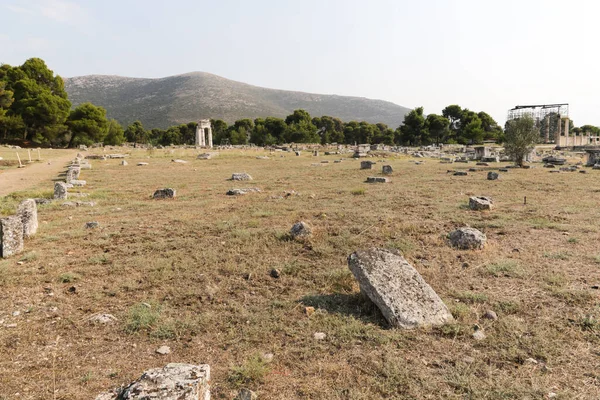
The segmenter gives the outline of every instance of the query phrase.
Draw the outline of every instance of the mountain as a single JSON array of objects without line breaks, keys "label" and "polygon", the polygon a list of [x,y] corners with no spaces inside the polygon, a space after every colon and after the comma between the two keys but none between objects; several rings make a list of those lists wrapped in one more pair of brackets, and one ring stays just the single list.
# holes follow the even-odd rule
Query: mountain
[{"label": "mountain", "polygon": [[356,97],[317,94],[264,88],[230,80],[212,74],[201,72],[193,72],[186,74],[156,79],[132,78],[115,76],[93,75],[69,78],[65,79],[65,85],[68,95],[74,106],[87,102],[104,107],[107,111],[108,117],[114,118],[125,126],[136,120],[140,120],[146,128],[166,128],[172,125],[191,122],[206,118],[222,119],[229,123],[242,118],[252,118],[272,116],[284,118],[296,109],[304,109],[314,116],[327,115],[340,118],[344,121],[367,121],[373,123],[382,122],[395,129],[403,121],[403,117],[410,110],[390,102]]}]

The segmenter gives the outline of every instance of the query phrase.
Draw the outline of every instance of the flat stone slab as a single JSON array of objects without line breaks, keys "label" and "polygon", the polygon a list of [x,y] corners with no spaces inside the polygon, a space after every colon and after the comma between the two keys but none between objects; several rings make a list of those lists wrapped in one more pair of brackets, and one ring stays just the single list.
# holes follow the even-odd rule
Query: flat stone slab
[{"label": "flat stone slab", "polygon": [[186,164],[189,162],[184,160],[178,159],[172,159],[171,162],[175,163]]},{"label": "flat stone slab", "polygon": [[499,178],[499,174],[495,172],[491,171],[487,173],[487,180],[497,180]]},{"label": "flat stone slab", "polygon": [[145,162],[139,162],[138,161],[137,166],[146,166],[150,164],[146,162]]},{"label": "flat stone slab", "polygon": [[249,193],[260,192],[262,191],[258,188],[237,188],[233,189],[230,189],[226,194],[231,196],[238,195],[244,195]]},{"label": "flat stone slab", "polygon": [[69,182],[69,183],[74,186],[81,187],[86,185],[86,181],[84,180],[74,180],[74,179]]},{"label": "flat stone slab", "polygon": [[391,179],[386,177],[367,177],[366,183],[390,183],[391,181]]},{"label": "flat stone slab", "polygon": [[253,180],[251,176],[249,174],[245,173],[233,173],[231,179],[231,180],[238,181],[246,181]]},{"label": "flat stone slab", "polygon": [[0,219],[0,258],[6,258],[19,253],[23,252],[23,224],[21,218],[17,215],[1,218]]},{"label": "flat stone slab", "polygon": [[210,400],[210,389],[209,385],[210,377],[210,366],[206,364],[199,365],[176,363],[171,363],[162,368],[156,368],[145,371],[141,377],[127,386],[116,390],[112,392],[103,393],[96,397],[96,400],[148,400],[152,399],[161,400]]},{"label": "flat stone slab", "polygon": [[452,174],[455,176],[466,176],[469,174],[465,171],[457,171]]},{"label": "flat stone slab", "polygon": [[369,297],[378,307],[391,326],[406,329],[411,329],[426,326],[437,326],[445,324],[453,320],[451,313],[441,299],[414,268],[396,251],[375,248],[354,252],[348,258],[348,264],[349,268],[359,282],[361,292]]}]

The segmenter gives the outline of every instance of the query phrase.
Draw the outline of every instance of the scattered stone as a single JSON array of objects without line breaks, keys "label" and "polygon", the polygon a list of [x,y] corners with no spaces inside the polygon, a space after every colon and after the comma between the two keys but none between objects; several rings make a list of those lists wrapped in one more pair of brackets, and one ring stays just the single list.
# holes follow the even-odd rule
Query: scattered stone
[{"label": "scattered stone", "polygon": [[457,176],[466,176],[469,174],[465,171],[457,171],[452,175]]},{"label": "scattered stone", "polygon": [[12,314],[13,317],[16,317],[20,315],[21,314],[20,311],[14,311]]},{"label": "scattered stone", "polygon": [[326,334],[322,332],[315,332],[313,336],[315,340],[324,340],[326,338]]},{"label": "scattered stone", "polygon": [[315,312],[315,308],[310,306],[309,307],[305,307],[304,311],[306,315],[310,317]]},{"label": "scattered stone", "polygon": [[96,154],[86,155],[85,159],[91,159],[104,160],[108,159],[105,157],[107,156],[101,155]]},{"label": "scattered stone", "polygon": [[499,168],[499,172],[508,172],[510,171],[506,168]]},{"label": "scattered stone", "polygon": [[65,202],[61,205],[67,207],[73,207],[88,206],[92,207],[96,205],[96,203],[92,201],[88,202],[77,201],[73,202]]},{"label": "scattered stone", "polygon": [[169,346],[164,345],[160,347],[156,350],[156,353],[162,355],[166,355],[171,353],[171,350]]},{"label": "scattered stone", "polygon": [[324,160],[320,162],[322,163],[320,164],[326,164],[330,162],[328,160]]},{"label": "scattered stone", "polygon": [[479,172],[480,170],[476,168],[469,168],[468,172]]},{"label": "scattered stone", "polygon": [[360,169],[362,170],[367,169],[372,169],[372,165],[376,164],[375,163],[371,161],[361,161],[360,165]]},{"label": "scattered stone", "polygon": [[116,321],[117,321],[117,318],[110,314],[94,314],[88,318],[88,322],[95,324],[100,324],[104,325],[107,324],[111,324]]},{"label": "scattered stone", "polygon": [[491,198],[482,196],[478,197],[473,196],[469,198],[469,208],[472,210],[478,211],[483,210],[491,210],[493,206],[493,202]]},{"label": "scattered stone", "polygon": [[23,235],[24,229],[22,220],[19,216],[15,215],[2,218],[0,218],[0,258],[6,258],[13,255],[21,253],[23,250]]},{"label": "scattered stone", "polygon": [[295,151],[295,155],[298,156],[302,155],[301,154],[301,152],[299,151]]},{"label": "scattered stone", "polygon": [[487,310],[483,316],[483,318],[487,319],[494,320],[494,321],[498,319],[498,317],[496,313],[492,310]]},{"label": "scattered stone", "polygon": [[92,222],[87,222],[85,226],[86,229],[94,229],[99,227],[99,223],[96,221],[90,221]]},{"label": "scattered stone", "polygon": [[122,160],[120,164],[120,165],[125,166],[129,165],[127,164],[129,163],[125,160]]},{"label": "scattered stone", "polygon": [[263,353],[261,357],[262,359],[265,363],[269,363],[273,361],[274,355],[271,353]]},{"label": "scattered stone", "polygon": [[300,222],[295,223],[292,227],[290,231],[290,235],[295,239],[299,239],[308,237],[312,235],[312,230],[310,226],[301,220]]},{"label": "scattered stone", "polygon": [[54,189],[54,199],[67,199],[68,195],[68,192],[66,183],[62,182],[55,182]]},{"label": "scattered stone", "polygon": [[197,156],[196,159],[203,160],[208,160],[212,158],[212,154],[210,153],[202,153]]},{"label": "scattered stone", "polygon": [[473,339],[477,340],[478,341],[484,340],[486,337],[485,333],[481,329],[477,329],[472,335]]},{"label": "scattered stone", "polygon": [[231,180],[236,181],[246,181],[253,180],[253,179],[249,174],[245,173],[233,173],[231,179]]},{"label": "scattered stone", "polygon": [[391,179],[387,177],[367,177],[366,183],[390,183],[391,181]]},{"label": "scattered stone", "polygon": [[233,196],[234,195],[244,195],[248,193],[260,192],[262,191],[258,188],[245,188],[241,189],[237,188],[235,189],[231,189],[225,194]]},{"label": "scattered stone", "polygon": [[258,399],[258,395],[254,392],[246,388],[242,388],[238,393],[234,400],[256,400]]},{"label": "scattered stone", "polygon": [[150,164],[146,162],[145,162],[139,162],[138,161],[137,166],[146,166]]},{"label": "scattered stone", "polygon": [[587,170],[579,170],[579,174],[580,173],[586,174],[587,172]]},{"label": "scattered stone", "polygon": [[270,276],[273,278],[279,278],[281,275],[280,271],[277,269],[272,269],[270,272]]},{"label": "scattered stone", "polygon": [[552,170],[548,172],[552,173],[559,173],[562,171],[558,170]]},{"label": "scattered stone", "polygon": [[334,163],[340,163],[343,161],[339,160],[334,160]]},{"label": "scattered stone", "polygon": [[34,235],[37,231],[38,227],[37,208],[36,201],[33,199],[26,199],[21,202],[17,210],[17,214],[21,219],[23,226],[23,234],[26,239]]},{"label": "scattered stone", "polygon": [[84,180],[71,180],[70,183],[73,186],[82,187],[86,185],[86,181]]},{"label": "scattered stone", "polygon": [[41,198],[35,198],[34,201],[35,201],[37,205],[43,205],[52,203],[52,201],[51,199]]},{"label": "scattered stone", "polygon": [[393,169],[391,165],[383,165],[382,168],[382,173],[386,175],[391,175],[393,173]]},{"label": "scattered stone", "polygon": [[208,364],[198,365],[175,363],[169,363],[165,367],[152,369],[144,372],[140,378],[129,385],[111,392],[103,393],[97,396],[95,400],[138,400],[149,399],[172,400],[210,400],[210,390],[209,386],[210,376],[210,368]]},{"label": "scattered stone", "polygon": [[527,358],[524,362],[524,364],[537,365],[538,363],[538,361],[533,358]]},{"label": "scattered stone", "polygon": [[409,329],[425,326],[437,326],[442,325],[453,320],[451,313],[441,299],[414,268],[402,257],[398,251],[373,248],[368,250],[355,252],[348,257],[348,264],[350,269],[359,283],[361,292],[369,297],[378,307],[388,322],[394,327]]},{"label": "scattered stone", "polygon": [[479,166],[489,166],[489,164],[485,162],[477,162],[476,165]]},{"label": "scattered stone", "polygon": [[256,159],[260,159],[265,160],[271,159],[267,156],[257,156]]},{"label": "scattered stone", "polygon": [[466,250],[471,249],[482,249],[487,241],[487,238],[485,234],[476,229],[468,227],[464,227],[456,230],[449,235],[450,242],[452,246],[457,248]]},{"label": "scattered stone", "polygon": [[487,173],[487,180],[497,180],[499,178],[499,174],[495,172],[491,171]]},{"label": "scattered stone", "polygon": [[159,189],[154,192],[153,197],[155,199],[175,198],[176,196],[176,190],[171,188],[165,188],[163,189]]},{"label": "scattered stone", "polygon": [[187,164],[188,162],[184,160],[178,159],[172,159],[171,162],[176,163]]},{"label": "scattered stone", "polygon": [[544,168],[549,168],[554,169],[555,167],[555,165],[553,164],[546,164],[545,163]]}]

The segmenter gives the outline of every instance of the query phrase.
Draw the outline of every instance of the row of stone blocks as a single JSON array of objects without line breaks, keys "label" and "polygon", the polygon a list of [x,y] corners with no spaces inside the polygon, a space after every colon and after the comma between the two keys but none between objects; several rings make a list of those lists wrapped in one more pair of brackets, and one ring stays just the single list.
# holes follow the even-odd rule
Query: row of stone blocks
[{"label": "row of stone blocks", "polygon": [[0,258],[6,258],[23,251],[24,245],[24,239],[33,236],[37,231],[38,225],[36,200],[28,199],[21,202],[18,207],[16,215],[0,218]]}]

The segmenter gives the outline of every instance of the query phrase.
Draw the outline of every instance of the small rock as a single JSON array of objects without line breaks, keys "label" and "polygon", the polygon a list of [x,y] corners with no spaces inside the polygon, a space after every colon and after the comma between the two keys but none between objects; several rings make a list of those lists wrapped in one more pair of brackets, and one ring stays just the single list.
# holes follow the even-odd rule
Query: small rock
[{"label": "small rock", "polygon": [[92,323],[103,324],[110,324],[118,320],[117,319],[117,318],[110,314],[95,314],[88,318],[88,321]]},{"label": "small rock", "polygon": [[246,388],[242,388],[238,393],[234,400],[256,400],[258,399],[258,395],[254,392]]},{"label": "small rock", "polygon": [[509,172],[509,170],[505,168],[500,168],[499,171],[502,172]]},{"label": "small rock", "polygon": [[457,171],[452,175],[457,176],[466,176],[469,174],[465,171]]},{"label": "small rock", "polygon": [[475,360],[473,357],[467,356],[463,358],[463,361],[468,364],[472,364]]},{"label": "small rock", "polygon": [[187,161],[179,159],[172,159],[171,162],[176,163],[184,164],[188,163]]},{"label": "small rock", "polygon": [[128,164],[129,163],[125,160],[122,160],[120,164],[123,166],[127,166]]},{"label": "small rock", "polygon": [[475,331],[472,336],[473,338],[474,339],[478,341],[484,340],[486,337],[485,332],[484,334],[483,330],[479,329],[480,330]]},{"label": "small rock", "polygon": [[314,338],[314,339],[319,340],[324,340],[326,338],[326,334],[322,332],[317,332],[313,334]]},{"label": "small rock", "polygon": [[268,363],[272,362],[274,355],[271,353],[263,353],[261,359],[262,357],[263,362]]},{"label": "small rock", "polygon": [[281,275],[280,271],[277,269],[272,269],[270,272],[270,276],[274,278],[279,278]]},{"label": "small rock", "polygon": [[156,350],[156,353],[163,355],[166,355],[171,353],[171,350],[169,346],[166,346],[164,345],[160,347]]},{"label": "small rock", "polygon": [[469,198],[469,208],[472,210],[478,211],[485,210],[491,210],[493,207],[493,202],[491,198],[489,197],[480,196],[476,197],[474,196]]},{"label": "small rock", "polygon": [[92,222],[87,222],[85,226],[86,229],[93,229],[99,227],[99,223],[96,221],[90,221]]},{"label": "small rock", "polygon": [[16,317],[20,315],[21,314],[20,311],[14,311],[12,314],[13,317]]},{"label": "small rock", "polygon": [[310,306],[309,307],[305,307],[304,311],[306,315],[310,317],[315,312],[315,308]]},{"label": "small rock", "polygon": [[483,316],[483,318],[487,319],[494,320],[494,321],[498,319],[498,317],[496,313],[492,310],[487,310]]},{"label": "small rock", "polygon": [[8,324],[4,326],[7,328],[16,328],[17,326],[17,324],[15,323],[11,324]]},{"label": "small rock", "polygon": [[385,175],[391,175],[393,173],[393,169],[391,165],[383,165],[382,168],[382,173]]},{"label": "small rock", "polygon": [[499,174],[495,172],[491,171],[487,173],[487,180],[497,180],[499,178]]},{"label": "small rock", "polygon": [[150,164],[146,162],[145,162],[139,162],[138,161],[137,166],[146,166]]},{"label": "small rock", "polygon": [[538,363],[538,361],[532,358],[528,358],[524,361],[524,365],[525,364],[537,365]]},{"label": "small rock", "polygon": [[292,227],[290,231],[290,236],[291,234],[292,238],[297,239],[308,237],[312,235],[312,230],[309,225],[302,221],[295,223]]},{"label": "small rock", "polygon": [[159,189],[154,192],[153,197],[155,199],[164,199],[169,198],[171,199],[176,197],[176,190],[171,188],[165,188],[163,189]]},{"label": "small rock", "polygon": [[553,399],[559,396],[558,395],[558,394],[554,392],[549,392],[547,395],[548,399]]},{"label": "small rock", "polygon": [[391,182],[390,178],[384,177],[367,177],[366,183],[389,183]]}]

